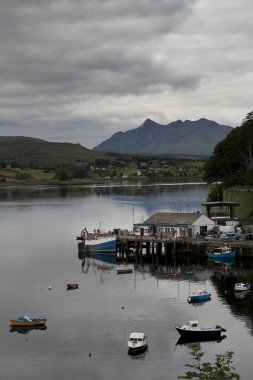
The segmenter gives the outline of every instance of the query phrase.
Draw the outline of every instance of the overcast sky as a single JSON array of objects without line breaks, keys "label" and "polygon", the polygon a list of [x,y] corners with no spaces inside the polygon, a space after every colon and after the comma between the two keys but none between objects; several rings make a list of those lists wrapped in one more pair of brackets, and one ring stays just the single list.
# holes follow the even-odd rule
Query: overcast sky
[{"label": "overcast sky", "polygon": [[253,110],[253,9],[252,0],[107,0],[0,0],[0,136],[27,136],[40,138],[50,141],[79,143],[88,148],[92,148],[119,131],[124,131],[138,127],[148,118],[164,125],[179,119],[197,120],[202,117],[231,126],[239,126],[247,113]]}]

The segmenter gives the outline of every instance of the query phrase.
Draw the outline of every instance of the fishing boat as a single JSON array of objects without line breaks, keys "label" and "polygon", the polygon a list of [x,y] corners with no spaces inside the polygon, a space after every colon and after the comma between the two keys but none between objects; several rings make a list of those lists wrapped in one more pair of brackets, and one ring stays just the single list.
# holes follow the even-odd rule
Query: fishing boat
[{"label": "fishing boat", "polygon": [[207,252],[207,254],[208,258],[217,259],[231,259],[235,258],[235,251],[234,251],[229,247],[225,245],[225,246],[218,247],[214,248],[210,251]]},{"label": "fishing boat", "polygon": [[209,301],[211,298],[211,293],[208,292],[203,290],[199,290],[196,289],[188,296],[187,300],[189,303],[202,302]]},{"label": "fishing boat", "polygon": [[91,252],[102,253],[115,253],[116,249],[116,235],[111,231],[106,232],[99,229],[95,230],[92,232],[88,232],[86,228],[85,228],[81,231],[81,235],[77,237],[77,240],[82,240],[83,247],[86,249],[90,250]]},{"label": "fishing boat", "polygon": [[128,354],[132,356],[134,356],[142,354],[147,350],[148,346],[148,341],[147,337],[144,333],[138,332],[132,332],[129,337],[128,342]]},{"label": "fishing boat", "polygon": [[240,283],[236,283],[234,287],[234,290],[237,292],[244,292],[250,290],[251,286],[251,283],[247,283],[241,282]]},{"label": "fishing boat", "polygon": [[188,321],[187,324],[183,325],[180,327],[176,327],[177,330],[181,337],[185,338],[186,339],[198,340],[215,339],[220,339],[221,337],[221,333],[226,331],[227,330],[218,325],[214,327],[204,328],[200,328],[199,323],[197,320],[191,320],[193,321]]},{"label": "fishing boat", "polygon": [[23,316],[21,316],[16,319],[12,320],[9,321],[10,326],[36,326],[45,325],[45,324],[47,321],[48,320],[44,317],[35,318],[33,319],[29,318],[29,316],[25,315]]}]

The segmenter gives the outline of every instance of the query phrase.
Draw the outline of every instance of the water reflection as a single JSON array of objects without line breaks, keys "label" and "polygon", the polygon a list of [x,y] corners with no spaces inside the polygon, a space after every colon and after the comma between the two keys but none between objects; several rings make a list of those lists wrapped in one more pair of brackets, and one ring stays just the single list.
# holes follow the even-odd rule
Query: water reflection
[{"label": "water reflection", "polygon": [[47,330],[47,326],[45,325],[41,325],[43,326],[14,326],[10,327],[9,332],[17,332],[19,334],[28,335],[30,332],[34,330],[38,330],[42,331]]},{"label": "water reflection", "polygon": [[[147,185],[143,184],[138,186],[134,184],[130,185],[115,184],[95,186],[93,185],[71,186],[46,186],[20,187],[0,188],[0,200],[6,200],[40,199],[65,198],[81,198],[93,195],[99,198],[115,197],[119,198],[127,196],[129,200],[133,196],[135,201],[141,200],[141,197],[148,197],[152,196],[167,197],[168,191],[172,198],[179,199],[180,195],[187,197],[187,204],[188,212],[191,207],[193,201],[195,204],[195,194],[198,201],[198,207],[200,207],[200,203],[202,199],[205,200],[208,190],[206,183],[194,184],[189,183],[175,184],[171,183],[169,184],[153,184]],[[197,198],[201,195],[201,199]]]},{"label": "water reflection", "polygon": [[215,338],[203,339],[195,340],[197,339],[188,339],[181,337],[180,337],[176,343],[176,345],[182,345],[190,347],[190,348],[194,346],[199,345],[200,347],[200,343],[209,342],[215,343],[219,343],[223,340],[227,338],[226,335],[222,335],[219,339]]}]

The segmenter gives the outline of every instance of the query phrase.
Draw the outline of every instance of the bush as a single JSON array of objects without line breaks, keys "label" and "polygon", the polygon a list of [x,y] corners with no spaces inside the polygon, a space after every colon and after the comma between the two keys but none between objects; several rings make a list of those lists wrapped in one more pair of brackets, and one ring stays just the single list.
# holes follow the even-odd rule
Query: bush
[{"label": "bush", "polygon": [[188,379],[211,380],[236,380],[240,379],[239,374],[235,373],[232,365],[232,361],[234,353],[232,351],[228,351],[224,354],[216,354],[216,359],[214,364],[207,362],[201,363],[201,360],[204,354],[200,346],[193,346],[191,354],[196,363],[192,365],[188,364],[185,365],[193,370],[191,371],[187,371],[184,376],[177,377],[180,379]]}]

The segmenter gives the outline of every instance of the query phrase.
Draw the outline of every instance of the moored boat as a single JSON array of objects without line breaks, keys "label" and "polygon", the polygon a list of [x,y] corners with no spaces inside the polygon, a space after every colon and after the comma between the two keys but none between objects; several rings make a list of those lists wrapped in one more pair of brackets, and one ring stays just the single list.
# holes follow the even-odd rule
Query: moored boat
[{"label": "moored boat", "polygon": [[241,282],[240,283],[236,283],[234,287],[234,290],[237,292],[242,292],[250,290],[251,286],[251,283],[247,283]]},{"label": "moored boat", "polygon": [[235,258],[235,251],[234,251],[229,247],[225,245],[226,246],[217,247],[212,249],[211,251],[207,252],[207,254],[208,258],[217,259],[231,259]]},{"label": "moored boat", "polygon": [[86,228],[84,228],[81,232],[81,236],[76,238],[79,240],[82,240],[85,250],[86,248],[92,252],[101,253],[115,253],[116,249],[116,235],[111,231],[106,232],[98,229],[99,230],[95,230],[92,232],[88,232]]},{"label": "moored boat", "polygon": [[130,334],[128,341],[128,354],[132,356],[140,355],[146,351],[148,347],[148,342],[147,337],[144,333],[138,332],[134,332]]},{"label": "moored boat", "polygon": [[204,328],[200,328],[199,323],[197,320],[191,320],[193,321],[188,321],[188,323],[179,327],[176,327],[176,328],[178,332],[181,336],[182,337],[186,339],[199,340],[204,339],[202,340],[211,339],[217,339],[221,338],[221,333],[226,331],[227,330],[221,327],[222,326],[217,325],[214,327]]},{"label": "moored boat", "polygon": [[195,289],[188,297],[187,300],[189,303],[198,302],[202,302],[209,301],[211,298],[211,293],[203,290],[199,290]]},{"label": "moored boat", "polygon": [[30,316],[25,315],[23,316],[21,316],[16,319],[12,320],[9,321],[10,326],[38,326],[45,325],[45,324],[47,321],[48,320],[44,317],[34,318],[32,319],[28,317]]}]

